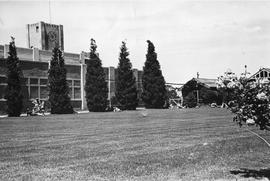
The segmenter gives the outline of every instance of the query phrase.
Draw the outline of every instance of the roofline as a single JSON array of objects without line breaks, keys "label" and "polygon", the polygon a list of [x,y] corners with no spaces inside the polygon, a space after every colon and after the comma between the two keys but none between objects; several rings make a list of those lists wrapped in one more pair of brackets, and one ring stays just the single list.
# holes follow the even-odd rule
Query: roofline
[{"label": "roofline", "polygon": [[263,70],[265,70],[269,72],[270,72],[270,70],[267,68],[260,68],[258,71],[248,78],[249,79],[254,78],[256,78],[252,76],[254,76],[258,73]]},{"label": "roofline", "polygon": [[[210,88],[212,88],[205,83],[198,81],[198,79],[206,79],[208,78],[192,78],[192,79],[188,81],[188,82],[192,80],[194,80],[199,83],[204,85],[205,87]],[[207,79],[209,80],[216,80],[218,79]]]}]

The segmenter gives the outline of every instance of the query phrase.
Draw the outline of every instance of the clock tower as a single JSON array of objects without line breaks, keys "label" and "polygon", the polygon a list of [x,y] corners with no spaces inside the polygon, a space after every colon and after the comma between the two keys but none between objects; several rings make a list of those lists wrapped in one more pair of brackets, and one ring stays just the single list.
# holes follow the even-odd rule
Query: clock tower
[{"label": "clock tower", "polygon": [[43,50],[52,50],[54,47],[59,46],[61,50],[64,50],[64,44],[63,29],[63,25],[58,25],[45,23],[41,21],[42,22],[40,22],[33,24],[27,24],[27,37],[28,47],[31,48],[37,48]]}]

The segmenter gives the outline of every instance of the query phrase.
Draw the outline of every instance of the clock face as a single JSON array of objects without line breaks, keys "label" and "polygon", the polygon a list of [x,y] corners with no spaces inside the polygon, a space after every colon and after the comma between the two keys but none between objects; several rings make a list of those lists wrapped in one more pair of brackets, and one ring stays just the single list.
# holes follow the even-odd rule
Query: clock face
[{"label": "clock face", "polygon": [[52,31],[49,31],[48,34],[49,40],[55,42],[57,38],[57,36],[56,32]]}]

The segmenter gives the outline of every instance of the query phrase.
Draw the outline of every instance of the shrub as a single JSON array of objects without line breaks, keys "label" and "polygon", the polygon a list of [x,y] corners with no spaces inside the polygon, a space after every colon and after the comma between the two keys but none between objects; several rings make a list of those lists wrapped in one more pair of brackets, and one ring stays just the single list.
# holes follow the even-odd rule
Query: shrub
[{"label": "shrub", "polygon": [[230,98],[228,102],[228,105],[232,112],[236,114],[233,120],[239,124],[241,127],[243,123],[249,124],[253,123],[258,126],[259,126],[261,130],[270,130],[270,121],[269,123],[270,117],[270,83],[264,84],[259,84],[255,82],[249,82],[247,78],[243,77],[239,79],[236,78],[232,79],[224,77],[219,79],[219,87],[227,90],[230,94]]}]

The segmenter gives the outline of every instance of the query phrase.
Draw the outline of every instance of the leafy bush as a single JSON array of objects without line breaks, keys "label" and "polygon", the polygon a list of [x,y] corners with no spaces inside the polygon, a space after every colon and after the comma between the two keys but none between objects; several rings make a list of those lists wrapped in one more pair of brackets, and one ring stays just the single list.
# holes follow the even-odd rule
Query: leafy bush
[{"label": "leafy bush", "polygon": [[199,96],[203,104],[206,104],[215,103],[219,105],[221,104],[222,100],[222,99],[219,92],[216,90],[212,90],[208,88],[202,87],[199,91]]},{"label": "leafy bush", "polygon": [[260,127],[261,130],[270,130],[270,121],[269,123],[270,117],[270,83],[263,84],[259,84],[255,82],[249,82],[248,78],[243,77],[239,79],[236,78],[232,79],[227,77],[219,78],[219,87],[228,91],[230,96],[228,100],[228,105],[232,112],[234,112],[236,115],[233,120],[239,124],[241,127],[243,123],[250,124],[254,124]]}]

